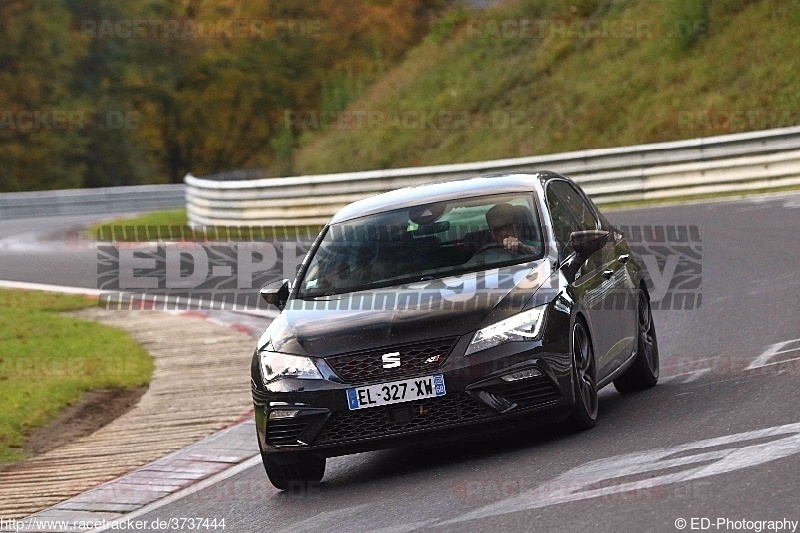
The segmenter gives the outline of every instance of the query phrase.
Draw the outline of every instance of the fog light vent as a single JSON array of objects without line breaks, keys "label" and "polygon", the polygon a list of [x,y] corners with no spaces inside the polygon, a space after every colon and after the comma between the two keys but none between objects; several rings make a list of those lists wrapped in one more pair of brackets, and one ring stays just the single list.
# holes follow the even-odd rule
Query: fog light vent
[{"label": "fog light vent", "polygon": [[298,415],[299,411],[295,409],[274,409],[269,412],[269,419],[272,420],[285,419],[294,418]]},{"label": "fog light vent", "polygon": [[531,368],[533,369],[527,369],[514,372],[501,376],[501,379],[506,382],[510,382],[522,380],[541,376],[542,374],[540,370]]}]

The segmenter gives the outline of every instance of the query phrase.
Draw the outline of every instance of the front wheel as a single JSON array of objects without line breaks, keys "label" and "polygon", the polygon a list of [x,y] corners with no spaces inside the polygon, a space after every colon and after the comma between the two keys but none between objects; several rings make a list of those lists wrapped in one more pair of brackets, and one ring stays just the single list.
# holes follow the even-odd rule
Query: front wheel
[{"label": "front wheel", "polygon": [[276,454],[261,452],[262,460],[268,477],[271,483],[280,490],[303,491],[319,483],[324,475],[326,463],[325,457],[309,453],[284,453]]},{"label": "front wheel", "polygon": [[573,378],[575,395],[575,402],[569,415],[568,424],[572,429],[580,431],[589,429],[595,426],[598,414],[598,394],[596,375],[596,366],[592,346],[585,326],[580,322],[575,322],[572,333]]},{"label": "front wheel", "polygon": [[657,339],[649,301],[645,292],[640,289],[638,296],[638,317],[637,354],[631,367],[613,382],[615,387],[620,393],[630,393],[655,386],[658,380],[660,366]]}]

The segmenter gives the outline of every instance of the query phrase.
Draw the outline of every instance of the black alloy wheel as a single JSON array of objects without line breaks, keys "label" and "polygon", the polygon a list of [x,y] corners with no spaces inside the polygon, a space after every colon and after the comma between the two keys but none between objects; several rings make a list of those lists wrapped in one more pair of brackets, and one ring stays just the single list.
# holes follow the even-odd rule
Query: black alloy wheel
[{"label": "black alloy wheel", "polygon": [[586,329],[582,322],[576,321],[572,333],[573,376],[575,392],[575,403],[571,411],[568,422],[571,428],[577,430],[585,430],[595,427],[599,408],[595,360],[591,342]]},{"label": "black alloy wheel", "polygon": [[632,366],[613,382],[615,387],[620,393],[627,393],[639,391],[655,386],[658,380],[660,368],[658,346],[655,327],[648,297],[644,291],[640,289],[638,296],[638,317],[637,354]]}]

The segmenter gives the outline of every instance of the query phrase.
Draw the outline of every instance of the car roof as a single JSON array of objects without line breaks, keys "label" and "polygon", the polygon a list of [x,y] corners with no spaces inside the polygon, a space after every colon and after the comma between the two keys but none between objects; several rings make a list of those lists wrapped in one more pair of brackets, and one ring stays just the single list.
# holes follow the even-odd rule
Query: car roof
[{"label": "car roof", "polygon": [[335,214],[330,223],[337,223],[369,215],[431,202],[445,201],[450,199],[512,192],[529,191],[533,188],[533,184],[536,180],[543,184],[553,178],[565,178],[552,171],[538,171],[530,173],[522,173],[489,175],[460,180],[431,183],[408,187],[376,195],[351,203]]}]

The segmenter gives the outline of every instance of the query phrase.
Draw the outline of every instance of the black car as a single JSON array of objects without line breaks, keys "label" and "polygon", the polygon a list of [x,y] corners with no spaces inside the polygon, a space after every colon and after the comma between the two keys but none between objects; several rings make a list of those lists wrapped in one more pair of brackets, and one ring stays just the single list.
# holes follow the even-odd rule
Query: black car
[{"label": "black car", "polygon": [[258,440],[268,478],[278,489],[300,488],[322,479],[327,457],[463,435],[515,425],[562,421],[579,430],[594,427],[598,411],[598,390],[611,382],[622,393],[655,386],[659,372],[659,358],[644,269],[619,231],[608,222],[574,181],[552,172],[484,177],[405,188],[352,203],[337,213],[320,233],[290,286],[287,279],[266,285],[260,292],[265,300],[283,310],[261,337],[250,367]]}]

